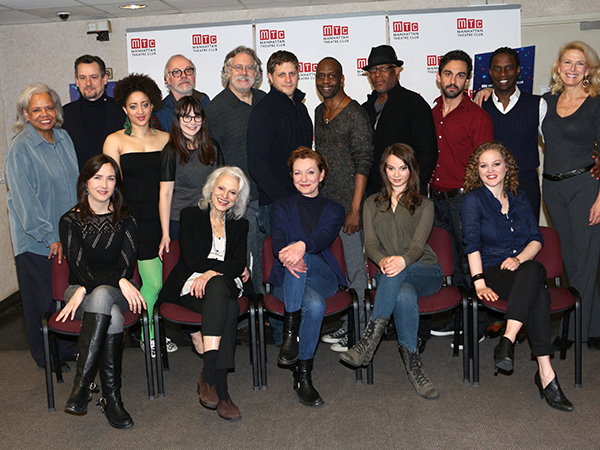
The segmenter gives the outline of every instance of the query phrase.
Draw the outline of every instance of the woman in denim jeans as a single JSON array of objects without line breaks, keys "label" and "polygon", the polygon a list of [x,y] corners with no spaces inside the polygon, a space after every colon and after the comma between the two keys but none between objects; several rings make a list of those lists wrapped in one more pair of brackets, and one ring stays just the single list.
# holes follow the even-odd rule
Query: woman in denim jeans
[{"label": "woman in denim jeans", "polygon": [[277,359],[281,366],[294,366],[294,387],[301,403],[310,406],[321,406],[324,402],[312,384],[311,375],[315,350],[318,342],[325,309],[325,298],[334,295],[339,285],[346,286],[346,280],[330,248],[345,220],[345,209],[339,204],[326,198],[319,192],[329,168],[326,158],[318,152],[305,147],[300,147],[291,154],[288,163],[294,185],[298,191],[297,195],[278,200],[272,205],[270,216],[273,249],[275,260],[269,280],[273,285],[283,289],[276,289],[276,295],[285,301],[283,344]]},{"label": "woman in denim jeans", "polygon": [[435,294],[442,287],[443,275],[435,254],[426,243],[433,227],[434,213],[433,202],[421,196],[419,189],[419,171],[414,150],[406,144],[394,144],[386,149],[381,159],[380,171],[383,181],[382,191],[367,198],[364,205],[363,216],[365,239],[365,255],[380,267],[376,276],[377,290],[372,317],[367,326],[360,341],[340,357],[343,361],[356,367],[369,363],[393,313],[398,336],[398,347],[408,375],[418,394],[427,399],[439,398],[439,393],[424,371],[417,347],[417,336],[419,320],[418,297]]}]

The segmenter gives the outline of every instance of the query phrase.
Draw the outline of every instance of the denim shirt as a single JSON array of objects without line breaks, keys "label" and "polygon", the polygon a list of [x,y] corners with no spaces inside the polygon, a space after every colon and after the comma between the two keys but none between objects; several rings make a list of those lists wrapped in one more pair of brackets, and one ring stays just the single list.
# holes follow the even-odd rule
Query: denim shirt
[{"label": "denim shirt", "polygon": [[31,124],[27,123],[26,129],[15,137],[10,146],[5,161],[5,167],[8,190],[7,201],[14,256],[27,252],[47,256],[50,245],[60,240],[58,226],[60,217],[76,204],[76,184],[78,176],[77,158],[71,138],[65,130],[54,128],[54,144],[49,143],[39,134]]},{"label": "denim shirt", "polygon": [[502,214],[501,209],[501,203],[495,198],[490,190],[484,186],[466,194],[461,208],[462,226],[466,255],[479,251],[484,269],[499,265],[509,257],[516,257],[532,241],[539,241],[543,246],[543,239],[536,218],[524,193],[520,190],[518,197],[508,192],[509,208],[508,214]]}]

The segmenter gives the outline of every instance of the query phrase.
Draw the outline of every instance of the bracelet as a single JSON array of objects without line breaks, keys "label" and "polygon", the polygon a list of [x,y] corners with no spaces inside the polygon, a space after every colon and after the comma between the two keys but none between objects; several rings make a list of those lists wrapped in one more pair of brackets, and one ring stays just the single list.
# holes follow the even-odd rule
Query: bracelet
[{"label": "bracelet", "polygon": [[484,274],[482,273],[478,273],[480,274],[473,275],[471,278],[472,283],[474,283],[476,281],[485,279]]},{"label": "bracelet", "polygon": [[518,261],[519,266],[520,266],[522,262],[516,257],[513,258],[516,259],[517,263]]}]

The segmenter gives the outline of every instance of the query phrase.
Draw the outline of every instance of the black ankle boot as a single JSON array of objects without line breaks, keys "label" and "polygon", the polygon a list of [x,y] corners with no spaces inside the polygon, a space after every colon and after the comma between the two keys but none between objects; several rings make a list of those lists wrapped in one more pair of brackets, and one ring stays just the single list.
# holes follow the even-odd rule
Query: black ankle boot
[{"label": "black ankle boot", "polygon": [[102,314],[92,313],[84,313],[80,335],[78,340],[79,354],[77,362],[73,388],[65,406],[65,411],[73,414],[82,415],[87,412],[87,405],[92,397],[91,390],[95,388],[94,380],[102,353],[107,331],[110,325],[111,316]]},{"label": "black ankle boot", "polygon": [[549,406],[555,409],[562,411],[569,412],[574,410],[573,404],[568,400],[562,391],[558,382],[557,376],[543,389],[539,371],[535,373],[534,381],[539,390],[541,398],[545,399]]},{"label": "black ankle boot", "polygon": [[514,364],[514,348],[515,344],[513,343],[507,338],[503,336],[494,350],[495,372],[499,369],[509,372],[513,370]]},{"label": "black ankle boot", "polygon": [[294,387],[301,403],[308,406],[320,406],[324,404],[324,402],[315,388],[312,383],[311,375],[313,367],[313,359],[308,360],[298,360],[294,370]]},{"label": "black ankle boot", "polygon": [[292,365],[298,361],[299,355],[299,341],[298,336],[301,319],[301,310],[294,312],[284,312],[283,323],[283,342],[277,359],[279,364],[286,366]]},{"label": "black ankle boot", "polygon": [[134,423],[130,415],[124,408],[120,393],[123,344],[124,333],[111,334],[106,337],[100,370],[100,378],[102,386],[102,397],[98,403],[102,406],[102,410],[111,426],[122,429],[131,427]]}]

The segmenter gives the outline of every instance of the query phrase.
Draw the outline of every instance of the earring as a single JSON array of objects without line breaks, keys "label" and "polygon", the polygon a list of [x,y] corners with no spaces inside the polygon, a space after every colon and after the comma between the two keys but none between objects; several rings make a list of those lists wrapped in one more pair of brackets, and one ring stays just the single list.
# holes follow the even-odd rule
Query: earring
[{"label": "earring", "polygon": [[590,84],[589,78],[585,77],[582,83],[582,85],[584,88],[588,88]]},{"label": "earring", "polygon": [[127,117],[125,122],[124,125],[124,130],[125,135],[130,136],[132,131],[132,128],[131,123],[128,117]]},{"label": "earring", "polygon": [[151,116],[149,124],[150,128],[156,131],[154,127],[154,117],[152,113],[151,112]]},{"label": "earring", "polygon": [[85,191],[85,195],[88,196],[89,195],[89,191],[87,187],[86,187]]}]

